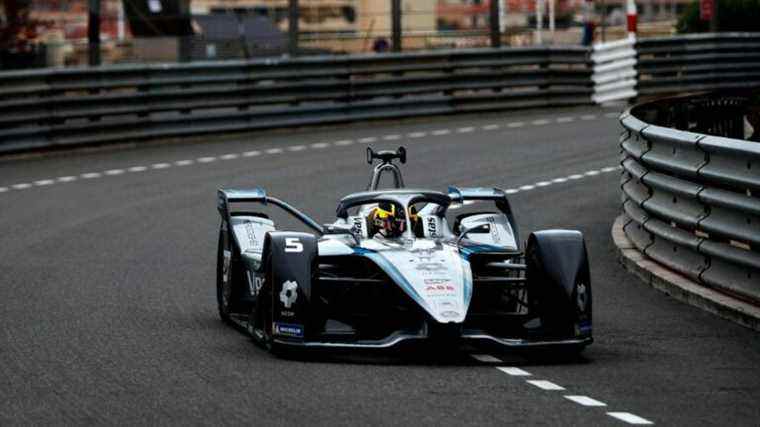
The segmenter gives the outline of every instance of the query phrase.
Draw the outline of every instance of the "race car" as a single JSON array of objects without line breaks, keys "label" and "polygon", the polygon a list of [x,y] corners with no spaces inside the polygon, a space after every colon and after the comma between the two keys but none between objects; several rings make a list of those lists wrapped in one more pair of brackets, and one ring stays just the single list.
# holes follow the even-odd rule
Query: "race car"
[{"label": "race car", "polygon": [[[375,151],[367,148],[367,162],[374,166],[368,190],[347,195],[338,202],[336,221],[323,225],[283,201],[267,194],[262,188],[218,190],[218,210],[221,215],[216,286],[218,309],[222,320],[244,330],[269,351],[287,353],[313,348],[332,349],[380,349],[425,342],[454,347],[489,344],[510,348],[555,348],[575,354],[592,342],[592,299],[587,252],[583,236],[579,231],[549,230],[531,233],[522,251],[517,227],[506,193],[498,188],[448,188],[446,192],[405,187],[397,161],[406,164],[406,150]],[[302,223],[310,232],[281,229],[262,209],[278,208]],[[393,188],[378,189],[383,175],[392,175]],[[488,205],[488,209],[472,211],[472,204]],[[451,216],[466,205],[469,212]]]}]

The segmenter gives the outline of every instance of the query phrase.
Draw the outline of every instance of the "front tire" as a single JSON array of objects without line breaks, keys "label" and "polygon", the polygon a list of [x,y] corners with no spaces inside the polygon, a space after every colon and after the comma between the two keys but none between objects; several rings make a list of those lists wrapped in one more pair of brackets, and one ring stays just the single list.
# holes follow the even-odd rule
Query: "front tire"
[{"label": "front tire", "polygon": [[220,317],[225,323],[232,324],[230,314],[232,313],[233,283],[233,278],[232,245],[229,238],[229,234],[223,225],[220,229],[218,242],[216,284],[217,304]]}]

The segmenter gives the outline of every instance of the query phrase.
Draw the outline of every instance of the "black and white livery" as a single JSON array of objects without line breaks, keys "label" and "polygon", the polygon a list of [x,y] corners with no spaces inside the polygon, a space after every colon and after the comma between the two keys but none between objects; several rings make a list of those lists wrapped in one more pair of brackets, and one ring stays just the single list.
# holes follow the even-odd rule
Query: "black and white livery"
[{"label": "black and white livery", "polygon": [[[219,234],[217,277],[218,307],[222,320],[244,328],[258,341],[273,351],[309,348],[388,348],[407,343],[428,342],[453,346],[490,343],[508,347],[553,347],[576,352],[592,342],[592,298],[585,239],[579,231],[553,230],[533,232],[528,238],[523,252],[508,197],[497,188],[450,188],[445,192],[405,187],[401,173],[394,161],[407,162],[404,147],[396,151],[368,151],[368,163],[376,163],[367,191],[345,195],[337,206],[337,218],[333,223],[321,225],[303,213],[259,188],[250,190],[228,189],[218,190],[218,208],[222,219]],[[312,232],[305,233],[280,229],[257,205],[276,206],[300,221]],[[486,205],[483,210],[452,216],[450,209],[473,204]],[[380,178],[390,174],[395,188],[379,190]]]}]

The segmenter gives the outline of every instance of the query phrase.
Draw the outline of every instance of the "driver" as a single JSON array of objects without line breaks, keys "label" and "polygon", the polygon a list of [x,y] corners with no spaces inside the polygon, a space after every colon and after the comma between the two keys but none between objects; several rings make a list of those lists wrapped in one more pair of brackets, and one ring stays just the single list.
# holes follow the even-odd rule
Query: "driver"
[{"label": "driver", "polygon": [[397,212],[395,203],[385,202],[380,202],[377,207],[373,208],[368,217],[369,223],[373,228],[375,233],[379,233],[386,238],[396,238],[401,236],[406,228],[406,222],[403,213],[399,208]]}]

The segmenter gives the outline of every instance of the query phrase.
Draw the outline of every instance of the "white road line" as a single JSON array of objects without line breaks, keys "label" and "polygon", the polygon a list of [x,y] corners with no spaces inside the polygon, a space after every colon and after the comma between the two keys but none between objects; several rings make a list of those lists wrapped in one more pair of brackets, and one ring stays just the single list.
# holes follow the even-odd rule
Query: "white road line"
[{"label": "white road line", "polygon": [[589,176],[593,176],[598,175],[601,173],[597,170],[592,170],[585,172],[584,175]]},{"label": "white road line", "polygon": [[607,412],[607,415],[625,422],[630,424],[639,425],[650,425],[654,424],[653,422],[643,418],[631,413],[625,412]]},{"label": "white road line", "polygon": [[486,363],[500,363],[503,362],[499,359],[493,356],[486,354],[471,354],[472,355],[470,356],[478,361]]},{"label": "white road line", "polygon": [[264,151],[268,154],[279,154],[283,152],[284,151],[280,148],[269,148],[271,149],[267,149]]},{"label": "white road line", "polygon": [[616,119],[620,117],[621,113],[613,112],[609,113],[606,113],[604,116],[607,118],[614,118]]},{"label": "white road line", "polygon": [[498,124],[489,124],[481,127],[482,130],[490,131],[493,130],[498,130],[502,126]]},{"label": "white road line", "polygon": [[550,121],[546,119],[539,119],[537,120],[533,120],[531,123],[531,124],[536,125],[545,125],[550,123]]},{"label": "white road line", "polygon": [[302,151],[308,148],[304,145],[295,145],[297,146],[292,146],[287,148],[288,151],[295,152]]},{"label": "white road line", "polygon": [[603,402],[599,401],[587,396],[579,395],[564,395],[565,398],[579,404],[583,406],[600,407],[607,406],[607,404]]},{"label": "white road line", "polygon": [[104,172],[105,175],[111,176],[120,175],[124,173],[125,171],[122,169],[112,169]]},{"label": "white road line", "polygon": [[191,165],[195,163],[195,162],[196,161],[187,159],[185,160],[174,161],[174,165],[179,166],[184,166]]},{"label": "white road line", "polygon": [[553,184],[554,183],[562,183],[568,181],[568,179],[563,177],[559,178],[552,179]]},{"label": "white road line", "polygon": [[321,143],[316,143],[310,144],[310,147],[317,149],[322,149],[326,148],[330,146],[330,143],[324,142],[319,142]]},{"label": "white road line", "polygon": [[540,181],[535,184],[536,187],[543,187],[551,185],[553,183],[550,181]]},{"label": "white road line", "polygon": [[[171,167],[171,164],[167,163],[155,163],[157,164],[152,164],[151,167],[153,169],[165,169]],[[199,161],[201,161],[200,158]]]},{"label": "white road line", "polygon": [[519,192],[521,190],[515,189],[510,188],[505,190],[505,194],[514,194]]},{"label": "white road line", "polygon": [[572,180],[582,179],[584,176],[580,174],[574,174],[569,176],[568,175],[567,179]]},{"label": "white road line", "polygon": [[148,168],[145,166],[136,166],[132,167],[128,167],[130,168],[126,169],[130,172],[139,172],[146,171]]},{"label": "white road line", "polygon": [[607,167],[600,169],[601,172],[606,173],[615,171],[620,169],[620,166],[610,166],[612,167]]},{"label": "white road line", "polygon": [[561,386],[546,380],[527,380],[526,382],[544,390],[550,391],[554,391],[565,390],[565,388]]},{"label": "white road line", "polygon": [[17,190],[21,190],[26,189],[31,187],[32,185],[28,183],[18,183],[20,184],[15,184],[10,187]]},{"label": "white road line", "polygon": [[474,131],[476,129],[473,127],[461,127],[457,129],[458,134],[459,133],[469,133]]},{"label": "white road line", "polygon": [[532,190],[536,187],[533,185],[524,185],[520,187],[519,186],[519,190],[523,191],[527,191]]},{"label": "white road line", "polygon": [[240,157],[240,155],[236,153],[228,153],[230,154],[225,154],[218,157],[222,160],[232,160],[236,159]]},{"label": "white road line", "polygon": [[92,173],[86,173],[80,174],[80,177],[85,179],[89,179],[100,178],[102,175],[100,173],[94,172]]},{"label": "white road line", "polygon": [[573,117],[559,117],[561,118],[557,118],[556,121],[558,123],[569,123],[574,121],[576,119]]},{"label": "white road line", "polygon": [[432,131],[432,135],[436,136],[440,136],[450,134],[451,132],[451,130],[447,129],[440,129]]},{"label": "white road line", "polygon": [[398,134],[389,134],[391,135],[386,135],[381,138],[384,140],[389,141],[398,140],[402,138],[402,136]]},{"label": "white road line", "polygon": [[509,128],[516,128],[521,127],[525,125],[525,122],[510,122],[512,123],[508,123],[507,126]]},{"label": "white road line", "polygon": [[357,140],[358,143],[371,143],[377,141],[377,137],[364,137]]},{"label": "white road line", "polygon": [[427,136],[427,132],[423,132],[419,131],[421,132],[413,132],[407,133],[407,137],[412,138],[421,138]]},{"label": "white road line", "polygon": [[0,193],[6,192],[9,191],[9,188],[5,187],[0,187]]},{"label": "white road line", "polygon": [[507,374],[511,376],[532,376],[532,374],[522,369],[515,367],[497,367],[498,370]]},{"label": "white road line", "polygon": [[595,120],[597,117],[597,115],[593,114],[586,114],[588,115],[584,115],[580,116],[580,119],[583,120],[587,121],[590,120]]},{"label": "white road line", "polygon": [[51,185],[55,183],[55,181],[50,179],[47,179],[43,180],[39,180],[34,182],[34,185],[39,186],[44,186]]},{"label": "white road line", "polygon": [[251,150],[253,151],[248,151],[241,154],[245,157],[251,157],[258,156],[262,153],[260,151],[256,150]]},{"label": "white road line", "polygon": [[347,146],[352,144],[355,142],[352,140],[348,139],[346,140],[340,140],[335,142],[334,145],[337,146]]}]

